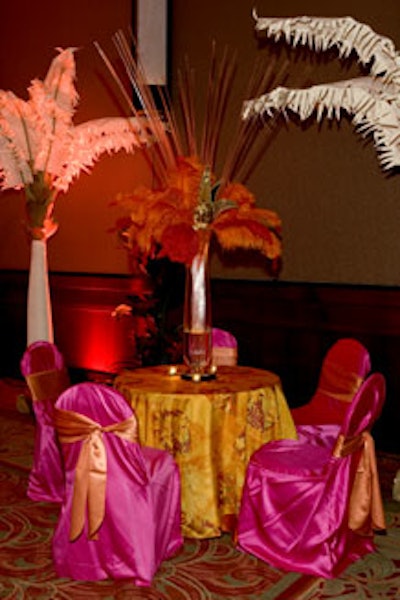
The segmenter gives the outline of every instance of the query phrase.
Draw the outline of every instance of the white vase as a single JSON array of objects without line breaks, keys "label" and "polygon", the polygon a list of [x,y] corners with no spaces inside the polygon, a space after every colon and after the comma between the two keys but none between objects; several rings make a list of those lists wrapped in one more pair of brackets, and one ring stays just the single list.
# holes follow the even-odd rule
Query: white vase
[{"label": "white vase", "polygon": [[45,239],[41,240],[33,239],[31,242],[31,251],[28,290],[27,307],[27,346],[38,340],[47,341],[54,344],[53,323],[48,274],[47,249],[47,242]]}]

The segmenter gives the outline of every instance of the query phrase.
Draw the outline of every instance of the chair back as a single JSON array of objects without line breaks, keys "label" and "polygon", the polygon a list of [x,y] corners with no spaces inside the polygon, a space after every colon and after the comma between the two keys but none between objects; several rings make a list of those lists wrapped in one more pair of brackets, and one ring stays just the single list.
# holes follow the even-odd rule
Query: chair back
[{"label": "chair back", "polygon": [[341,434],[345,437],[349,438],[360,435],[363,431],[370,431],[374,423],[380,416],[385,399],[386,390],[385,377],[380,373],[372,373],[364,382],[349,406],[344,418],[341,429]]},{"label": "chair back", "polygon": [[341,426],[329,424],[309,427],[309,436],[299,436],[298,440],[277,440],[263,446],[254,453],[248,465],[238,521],[238,541],[240,548],[278,568],[290,571],[298,571],[325,578],[336,578],[353,562],[374,550],[373,534],[386,528],[373,439],[369,431],[381,412],[385,396],[385,379],[380,373],[374,373],[365,380],[347,408]]},{"label": "chair back", "polygon": [[323,361],[320,374],[316,393],[331,396],[347,402],[350,402],[362,382],[369,373],[371,369],[371,362],[369,352],[358,340],[351,338],[342,338],[333,344],[326,354]]},{"label": "chair back", "polygon": [[212,333],[212,348],[213,364],[217,366],[222,365],[237,365],[237,340],[230,332],[217,328],[213,328]]},{"label": "chair back", "polygon": [[29,475],[27,495],[34,501],[61,502],[64,492],[64,475],[59,448],[53,426],[53,414],[54,404],[60,394],[70,386],[70,381],[65,365],[63,355],[54,344],[44,340],[31,343],[23,354],[20,364],[21,371],[26,381],[33,400],[33,408],[36,419],[35,439],[33,465]]},{"label": "chair back", "polygon": [[63,369],[64,367],[64,359],[62,354],[54,344],[46,341],[36,341],[28,346],[23,355],[20,365],[21,371],[24,377],[30,376],[35,373],[52,370]]},{"label": "chair back", "polygon": [[[20,362],[20,369],[27,383],[32,396],[34,410],[38,419],[45,418],[47,412],[51,422],[51,404],[55,402],[60,394],[71,385],[69,376],[65,367],[64,358],[56,345],[47,341],[37,341],[28,346],[24,353]],[[43,406],[38,406],[35,401],[41,401],[47,403]]]},{"label": "chair back", "polygon": [[124,420],[131,417],[136,418],[132,409],[127,402],[122,394],[113,388],[106,385],[92,382],[84,382],[72,386],[60,396],[56,403],[56,408],[77,412],[90,418],[99,423],[100,425],[105,426]]},{"label": "chair back", "polygon": [[386,388],[384,376],[380,373],[373,373],[363,383],[348,409],[342,424],[341,431],[333,451],[333,457],[349,462],[349,481],[351,485],[347,509],[349,529],[362,536],[372,537],[375,531],[386,529],[385,516],[379,480],[374,441],[370,432],[375,422],[380,415],[385,399]]},{"label": "chair back", "polygon": [[351,338],[341,338],[330,347],[325,356],[322,363],[317,387],[310,401],[302,406],[291,409],[292,416],[297,426],[321,424],[334,424],[341,425],[347,409],[362,383],[371,370],[371,362],[369,352],[358,340]]},{"label": "chair back", "polygon": [[53,540],[53,559],[58,576],[93,581],[107,578],[132,580],[137,586],[148,586],[161,562],[172,555],[182,544],[180,525],[180,484],[178,468],[171,455],[162,450],[144,448],[138,443],[136,416],[121,393],[106,385],[90,382],[84,382],[68,388],[58,399],[55,406],[55,425],[64,458],[66,488],[65,495]]}]

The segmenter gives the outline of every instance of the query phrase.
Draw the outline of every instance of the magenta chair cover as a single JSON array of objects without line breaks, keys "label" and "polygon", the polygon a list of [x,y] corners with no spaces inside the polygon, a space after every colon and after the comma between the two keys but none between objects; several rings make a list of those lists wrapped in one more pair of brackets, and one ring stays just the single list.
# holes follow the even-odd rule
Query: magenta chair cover
[{"label": "magenta chair cover", "polygon": [[63,357],[55,345],[46,341],[36,341],[29,346],[24,353],[20,365],[21,371],[27,382],[32,395],[34,412],[36,419],[35,438],[33,464],[29,477],[27,494],[29,498],[36,501],[61,502],[64,494],[64,473],[60,451],[53,425],[53,412],[54,404],[60,393],[66,389],[70,384]]},{"label": "magenta chair cover", "polygon": [[[179,472],[173,457],[165,451],[141,446],[121,438],[111,432],[103,432],[102,437],[106,451],[106,478],[104,519],[98,532],[98,539],[88,539],[88,522],[84,523],[84,529],[77,539],[70,541],[71,513],[76,465],[83,441],[62,444],[66,475],[66,493],[53,539],[53,557],[57,575],[77,580],[132,579],[137,586],[148,586],[161,562],[174,554],[182,546]],[[120,393],[105,385],[93,383],[82,383],[69,388],[57,401],[56,408],[75,412],[88,417],[103,427],[134,417],[134,413]]]},{"label": "magenta chair cover", "polygon": [[226,365],[231,366],[237,364],[237,340],[230,332],[217,328],[212,328],[212,342],[213,364],[216,365]]},{"label": "magenta chair cover", "polygon": [[323,361],[317,389],[311,400],[305,405],[291,410],[292,416],[296,425],[320,424],[336,424],[341,425],[349,404],[365,378],[371,372],[371,364],[369,352],[361,343],[352,338],[341,338],[328,351]]},{"label": "magenta chair cover", "polygon": [[340,434],[332,444],[332,425],[327,425],[327,439],[323,435],[324,426],[320,426],[313,444],[306,439],[274,441],[266,444],[251,457],[247,470],[238,522],[238,547],[280,569],[305,573],[326,578],[337,577],[345,568],[365,554],[374,551],[373,531],[385,528],[383,510],[376,465],[369,457],[375,457],[372,437],[367,433],[380,413],[385,394],[385,382],[382,374],[373,374],[365,382],[348,408]]}]

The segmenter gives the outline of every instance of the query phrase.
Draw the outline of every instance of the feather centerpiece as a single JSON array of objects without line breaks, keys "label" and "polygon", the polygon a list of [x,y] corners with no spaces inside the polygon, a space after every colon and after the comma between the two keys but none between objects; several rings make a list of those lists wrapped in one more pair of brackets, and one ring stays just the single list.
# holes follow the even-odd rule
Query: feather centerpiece
[{"label": "feather centerpiece", "polygon": [[[187,59],[178,73],[178,101],[174,105],[163,87],[156,90],[162,107],[158,109],[152,92],[147,85],[140,61],[133,56],[134,40],[129,41],[121,31],[116,33],[113,39],[138,104],[122,84],[116,69],[100,46],[95,45],[122,93],[132,116],[145,118],[154,143],[145,151],[154,177],[154,185],[138,187],[128,194],[120,194],[115,202],[129,214],[117,222],[116,228],[128,252],[134,269],[146,273],[149,267],[160,259],[185,265],[185,292],[183,312],[183,360],[187,370],[179,374],[183,378],[197,382],[214,378],[216,374],[212,353],[211,299],[209,271],[210,240],[214,238],[223,251],[242,249],[261,253],[265,260],[266,270],[273,276],[278,275],[281,264],[281,220],[274,211],[256,206],[255,198],[245,184],[275,132],[274,121],[270,119],[267,126],[258,122],[242,122],[239,109],[231,141],[223,161],[219,161],[221,136],[236,70],[236,56],[226,49],[218,59],[214,43],[212,48],[202,122],[198,129],[194,72]],[[283,76],[286,64],[277,67],[273,60],[265,71],[258,63],[249,83],[248,93],[267,89]],[[127,315],[126,306],[116,308],[115,316]],[[216,175],[217,165],[222,162],[220,177]],[[130,314],[134,317],[134,305]]]},{"label": "feather centerpiece", "polygon": [[258,34],[277,41],[282,38],[293,47],[304,45],[317,52],[322,52],[332,48],[336,49],[340,59],[349,57],[353,51],[362,65],[370,70],[370,75],[300,89],[279,87],[261,95],[252,97],[244,103],[242,116],[245,121],[259,120],[260,115],[266,122],[280,113],[298,115],[301,121],[306,121],[314,112],[318,122],[325,116],[329,119],[340,119],[343,112],[350,115],[357,131],[364,136],[372,136],[383,171],[395,170],[400,167],[400,54],[396,49],[392,40],[384,36],[378,35],[372,28],[349,17],[330,18],[322,17],[260,18],[254,11],[255,27]]},{"label": "feather centerpiece", "polygon": [[148,132],[140,120],[117,117],[93,120],[74,126],[73,118],[78,101],[78,94],[75,87],[76,68],[73,48],[59,49],[57,56],[52,61],[44,81],[34,79],[28,89],[29,100],[22,100],[10,91],[0,90],[0,190],[15,189],[25,191],[26,223],[31,242],[27,310],[27,345],[39,340],[54,341],[47,258],[47,241],[57,230],[58,226],[53,216],[55,201],[58,193],[67,191],[71,183],[83,171],[88,171],[102,154],[125,150],[131,152],[137,147],[141,147],[149,142]]},{"label": "feather centerpiece", "polygon": [[34,239],[48,238],[57,229],[52,214],[57,193],[67,191],[73,180],[77,178],[81,171],[88,171],[103,153],[115,152],[123,149],[129,153],[148,142],[147,132],[140,120],[117,117],[92,120],[74,127],[73,118],[78,101],[78,95],[74,83],[76,71],[73,47],[59,51],[50,66],[44,81],[34,79],[28,89],[29,100],[23,100],[10,91],[0,90],[0,190],[13,189],[25,191],[28,228]]},{"label": "feather centerpiece", "polygon": [[[266,128],[259,123],[243,123],[238,113],[237,130],[223,164],[220,179],[215,174],[222,127],[236,68],[236,58],[226,49],[221,58],[217,59],[215,43],[212,48],[202,130],[198,133],[194,99],[195,95],[194,74],[187,60],[178,74],[179,113],[173,108],[166,91],[160,87],[157,91],[161,99],[162,110],[158,110],[153,96],[146,83],[140,63],[132,54],[130,43],[122,32],[117,32],[113,39],[139,104],[139,108],[134,104],[103,49],[97,43],[97,49],[122,92],[132,115],[145,117],[154,142],[148,150],[148,158],[155,174],[156,184],[151,187],[139,187],[128,194],[120,194],[115,202],[127,210],[129,217],[117,221],[116,228],[131,256],[145,265],[148,260],[165,257],[173,261],[190,265],[199,248],[200,230],[207,228],[223,250],[245,249],[261,252],[271,273],[275,274],[279,271],[281,254],[281,220],[273,210],[256,207],[255,197],[244,185],[266,147],[274,130],[272,121]],[[267,72],[261,71],[250,81],[248,92],[264,89],[283,76],[285,64],[275,71],[272,61]]]}]

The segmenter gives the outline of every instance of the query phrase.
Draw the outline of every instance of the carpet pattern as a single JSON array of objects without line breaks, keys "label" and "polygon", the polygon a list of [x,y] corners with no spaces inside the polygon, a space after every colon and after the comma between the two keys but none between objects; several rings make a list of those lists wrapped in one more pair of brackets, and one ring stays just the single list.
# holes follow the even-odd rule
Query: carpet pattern
[{"label": "carpet pattern", "polygon": [[[162,564],[150,588],[138,588],[128,581],[79,582],[57,578],[53,568],[51,553],[51,538],[58,516],[58,508],[51,504],[31,502],[26,495],[27,479],[33,454],[34,422],[32,415],[2,410],[0,419],[0,598],[9,600],[32,599],[48,600],[91,599],[204,600],[210,599],[235,598],[242,600],[266,599],[273,600],[337,600],[342,599],[353,600],[385,598],[389,600],[399,598],[400,580],[400,504],[395,502],[388,512],[389,535],[377,537],[378,551],[353,564],[339,580],[327,581],[295,573],[285,573],[235,549],[230,535],[208,540],[186,540],[183,549],[173,558]],[[398,465],[396,456],[387,462],[389,476],[383,486],[389,494],[393,473]]]},{"label": "carpet pattern", "polygon": [[376,541],[377,551],[364,557],[352,565],[347,570],[340,578],[333,580],[320,580],[314,588],[304,598],[308,600],[400,600],[400,518],[399,505],[393,505],[386,503],[387,508],[386,513],[388,530],[387,535],[377,536]]}]

